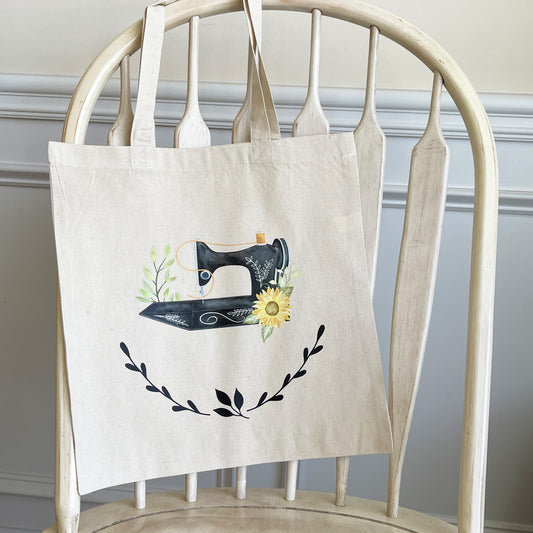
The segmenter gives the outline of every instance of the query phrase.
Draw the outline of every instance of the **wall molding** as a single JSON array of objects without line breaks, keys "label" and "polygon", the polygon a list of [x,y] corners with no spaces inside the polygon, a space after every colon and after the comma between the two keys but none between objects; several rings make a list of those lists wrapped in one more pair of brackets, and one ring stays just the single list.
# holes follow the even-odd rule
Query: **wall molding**
[{"label": "wall molding", "polygon": [[[72,94],[79,80],[74,77],[12,74],[0,74],[0,118],[18,118],[63,121]],[[430,97],[430,91],[394,90],[377,90],[378,117],[385,133],[390,136],[412,137],[419,136],[425,128]],[[533,95],[513,93],[481,93],[480,97],[487,111],[497,141],[533,142]],[[204,117],[210,128],[231,129],[231,121],[240,107],[245,91],[244,84],[202,82],[199,87],[199,95]],[[347,88],[320,88],[321,103],[331,123],[333,131],[348,131],[354,128],[360,117],[364,103],[364,90]],[[183,109],[186,97],[186,83],[181,81],[161,81],[158,88],[156,114],[156,122],[160,125],[170,125],[175,126]],[[306,87],[275,86],[271,89],[278,110],[280,126],[285,131],[290,131],[294,119],[306,96]],[[93,122],[112,123],[118,106],[119,82],[113,77],[105,86],[93,114]],[[442,102],[442,125],[445,137],[452,139],[467,139],[466,131],[462,120],[450,96],[445,92]],[[134,99],[137,88],[135,80],[131,85]]]},{"label": "wall molding", "polygon": [[[0,502],[3,493],[25,497],[37,497],[53,499],[54,495],[54,482],[51,476],[0,471]],[[132,497],[133,493],[132,485],[124,485],[95,492],[83,497],[84,502],[101,504]],[[533,524],[525,524],[487,520],[485,524],[485,533],[512,533],[521,532],[533,533]],[[147,486],[148,492],[158,492],[168,490],[184,490],[183,480],[179,477],[176,486],[171,487],[160,480],[148,481]],[[7,524],[4,517],[0,522],[0,533],[15,531],[27,532],[39,530],[25,527],[16,524]],[[435,515],[440,519],[453,524],[457,524],[457,517],[448,515]]]},{"label": "wall molding", "polygon": [[[0,162],[0,186],[5,186],[39,188],[49,188],[48,166],[43,164],[28,164],[4,163]],[[499,196],[499,214],[507,214],[533,216],[533,192],[529,191],[501,190]],[[474,192],[471,188],[457,188],[448,188],[446,206],[446,211],[467,212],[472,212]],[[402,185],[384,185],[383,206],[387,208],[395,208],[404,209],[407,197],[407,187]]]},{"label": "wall molding", "polygon": [[[0,119],[9,119],[63,122],[70,99],[79,79],[73,77],[7,74],[0,74]],[[421,136],[426,126],[430,95],[430,91],[380,90],[377,94],[378,118],[386,136],[394,138],[413,138]],[[489,116],[497,142],[533,143],[533,94],[484,93],[480,95]],[[240,108],[245,91],[245,84],[219,83],[201,83],[199,90],[203,116],[211,129],[230,132],[233,118]],[[364,103],[364,89],[321,88],[321,101],[334,132],[351,131],[359,121]],[[31,187],[49,187],[48,170],[46,163],[31,163],[0,160],[0,186]],[[161,126],[174,127],[183,111],[186,97],[186,83],[177,81],[161,81],[158,90],[156,112],[156,123]],[[306,87],[274,86],[273,94],[282,131],[288,134],[306,95]],[[106,85],[95,107],[92,119],[95,123],[112,125],[118,106],[119,80],[113,77]],[[533,211],[533,190],[500,190],[500,214],[532,215]],[[467,135],[462,119],[449,95],[443,94],[441,117],[443,132],[447,139],[467,140]],[[449,211],[473,211],[473,189],[466,187],[455,187],[448,190],[447,207]],[[406,199],[406,186],[385,184],[384,207],[404,208]],[[135,98],[137,86],[134,80],[132,90]]]}]

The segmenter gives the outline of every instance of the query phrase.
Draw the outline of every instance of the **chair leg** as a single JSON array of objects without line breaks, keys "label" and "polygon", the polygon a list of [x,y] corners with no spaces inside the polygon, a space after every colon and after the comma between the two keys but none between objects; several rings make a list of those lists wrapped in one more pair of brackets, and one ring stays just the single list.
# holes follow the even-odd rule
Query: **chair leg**
[{"label": "chair leg", "polygon": [[77,479],[75,463],[72,427],[70,415],[69,396],[66,374],[65,348],[63,334],[61,308],[58,293],[57,302],[57,348],[56,371],[56,455],[55,478],[55,508],[58,533],[77,533],[80,513],[80,498],[77,485]]}]

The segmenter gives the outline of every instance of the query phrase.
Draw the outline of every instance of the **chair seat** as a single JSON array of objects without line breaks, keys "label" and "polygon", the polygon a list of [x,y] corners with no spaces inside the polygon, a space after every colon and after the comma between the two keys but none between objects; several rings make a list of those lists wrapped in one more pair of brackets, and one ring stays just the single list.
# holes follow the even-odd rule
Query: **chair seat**
[{"label": "chair seat", "polygon": [[[134,508],[132,498],[93,508],[81,514],[79,532],[133,533],[140,532],[160,533],[181,531],[190,532],[318,532],[333,531],[337,532],[394,533],[398,532],[457,533],[457,528],[447,523],[411,510],[401,509],[397,519],[387,518],[384,503],[349,497],[345,507],[335,507],[333,494],[304,491],[298,491],[295,502],[287,502],[284,498],[284,491],[277,489],[249,489],[246,500],[236,500],[232,489],[204,489],[199,491],[197,503],[186,503],[183,492],[167,492],[148,495],[145,509],[139,510]],[[57,533],[54,525],[43,533]]]}]

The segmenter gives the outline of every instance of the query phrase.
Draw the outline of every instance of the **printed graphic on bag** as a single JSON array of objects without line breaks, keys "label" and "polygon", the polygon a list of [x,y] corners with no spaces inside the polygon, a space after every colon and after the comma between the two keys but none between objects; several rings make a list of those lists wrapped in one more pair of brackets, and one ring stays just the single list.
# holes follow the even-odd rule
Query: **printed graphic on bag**
[{"label": "printed graphic on bag", "polygon": [[[264,391],[257,401],[253,400],[253,407],[245,406],[245,399],[239,389],[235,388],[233,399],[225,392],[216,388],[214,392],[218,401],[226,407],[216,407],[212,411],[222,417],[228,418],[233,416],[249,419],[248,414],[270,402],[281,402],[284,398],[282,392],[295,380],[306,375],[307,371],[305,367],[310,357],[322,351],[323,347],[319,342],[325,330],[325,325],[320,325],[316,335],[316,339],[312,348],[304,347],[303,352],[303,361],[297,370],[293,373],[287,373],[281,385],[275,392]],[[178,401],[164,385],[158,386],[149,378],[147,366],[144,362],[137,364],[132,357],[126,343],[120,342],[120,348],[129,360],[124,366],[131,371],[140,373],[147,383],[146,388],[149,392],[159,393],[172,403],[172,412],[187,412],[209,417],[211,413],[200,410],[192,400]]]},{"label": "printed graphic on bag", "polygon": [[[266,244],[264,233],[258,233],[254,243],[228,244],[213,243],[199,240],[189,240],[179,245],[175,253],[175,258],[170,258],[171,246],[165,246],[163,259],[159,261],[155,246],[151,251],[152,267],[144,267],[145,278],[139,291],[141,295],[136,298],[150,304],[139,315],[167,324],[187,330],[197,330],[246,325],[260,324],[263,342],[271,335],[275,328],[290,320],[291,309],[290,300],[293,289],[293,282],[301,273],[289,262],[289,250],[285,239],[276,237],[271,244]],[[226,266],[241,266],[247,270],[251,280],[251,290],[249,294],[218,298],[209,298],[215,284],[215,271]],[[198,296],[188,294],[185,301],[170,285],[177,278],[169,271],[175,262],[180,269],[196,274],[199,292]],[[187,245],[195,245],[195,268],[188,267],[180,259],[180,251]],[[237,251],[214,251],[211,246],[221,247],[228,246],[247,246]]]},{"label": "printed graphic on bag", "polygon": [[[257,233],[255,243],[222,244],[196,240],[186,241],[177,247],[174,258],[170,257],[172,249],[170,243],[165,246],[162,258],[158,257],[156,246],[151,249],[151,266],[144,268],[145,277],[136,299],[151,304],[140,312],[141,316],[190,331],[258,324],[261,328],[261,337],[264,343],[276,329],[290,321],[291,311],[290,299],[294,289],[294,280],[302,273],[289,263],[289,251],[285,239],[276,237],[271,244],[267,244],[263,233]],[[175,392],[171,393],[165,385],[157,386],[148,375],[148,368],[144,362],[136,363],[127,345],[121,341],[120,348],[129,361],[124,365],[127,369],[143,375],[146,390],[160,394],[171,402],[172,411],[177,412],[183,411],[210,417],[210,411],[226,418],[237,416],[247,419],[249,413],[270,402],[278,402],[284,399],[282,392],[293,381],[307,374],[305,367],[309,358],[323,350],[319,342],[325,330],[325,325],[320,325],[313,348],[304,347],[299,367],[292,373],[286,374],[280,386],[273,392],[265,391],[247,401],[237,387],[232,396],[215,387],[215,397],[222,406],[206,410],[199,409],[193,400],[179,401]],[[250,294],[218,298],[208,297],[213,292],[216,271],[226,266],[240,266],[247,271],[251,285]],[[178,277],[176,268],[194,274],[198,287],[199,296],[188,294],[184,300],[172,285]],[[180,257],[180,251],[187,245],[195,247],[194,257],[196,264],[194,268],[187,266]],[[236,251],[215,251],[210,246],[242,248]]]}]

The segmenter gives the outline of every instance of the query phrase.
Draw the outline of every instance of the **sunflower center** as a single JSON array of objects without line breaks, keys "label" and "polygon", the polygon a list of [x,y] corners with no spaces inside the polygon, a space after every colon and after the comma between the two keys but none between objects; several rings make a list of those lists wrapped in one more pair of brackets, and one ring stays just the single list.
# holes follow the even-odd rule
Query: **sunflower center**
[{"label": "sunflower center", "polygon": [[279,310],[279,305],[274,301],[270,301],[265,307],[265,313],[271,316],[275,316],[278,314]]}]

